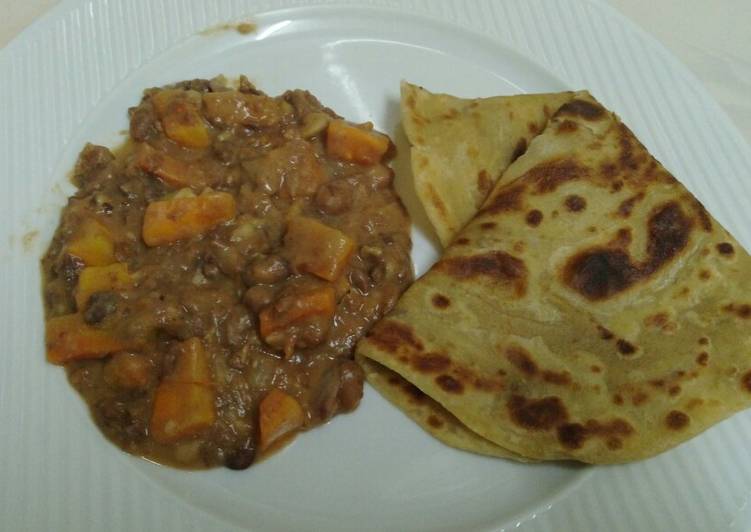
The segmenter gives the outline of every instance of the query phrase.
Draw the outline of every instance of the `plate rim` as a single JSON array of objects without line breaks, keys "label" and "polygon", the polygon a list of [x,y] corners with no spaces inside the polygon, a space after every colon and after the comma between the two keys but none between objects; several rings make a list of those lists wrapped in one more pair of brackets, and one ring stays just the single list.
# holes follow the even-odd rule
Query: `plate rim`
[{"label": "plate rim", "polygon": [[[629,31],[633,33],[672,62],[677,70],[681,70],[681,76],[690,79],[703,105],[708,105],[724,124],[724,133],[732,138],[733,142],[745,148],[745,156],[748,157],[751,151],[744,137],[731,121],[728,115],[712,97],[700,81],[658,41],[644,30],[632,22],[612,6],[595,0],[577,0],[578,2],[592,5],[628,26]],[[86,4],[90,5],[95,2],[88,0],[63,0],[26,28],[6,45],[0,52],[0,65],[13,52],[32,37],[28,36],[41,32],[44,26],[51,23],[62,14]],[[498,45],[503,46],[530,60],[531,51],[493,38],[478,32],[482,36],[493,41]],[[567,86],[572,84],[557,70],[553,69],[543,61],[534,59],[535,63],[562,80]],[[349,7],[362,4],[362,0],[353,0],[346,2],[325,2],[325,7]],[[296,2],[301,6],[308,8],[319,5],[321,0],[315,0],[307,2]],[[456,24],[459,28],[472,31],[468,26]],[[401,8],[387,8],[396,12],[401,12]],[[285,3],[295,3],[295,0],[285,0]],[[154,61],[158,54],[149,58]],[[375,6],[375,1],[367,4]],[[294,6],[282,9],[295,9]],[[400,4],[406,4],[410,2],[404,1]],[[416,14],[413,10],[408,14]],[[529,517],[534,520],[536,515]]]}]

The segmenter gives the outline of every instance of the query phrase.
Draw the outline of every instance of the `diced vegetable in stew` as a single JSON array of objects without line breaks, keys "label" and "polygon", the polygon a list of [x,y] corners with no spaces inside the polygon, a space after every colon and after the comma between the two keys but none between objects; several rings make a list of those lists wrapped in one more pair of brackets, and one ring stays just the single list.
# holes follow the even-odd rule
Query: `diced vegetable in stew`
[{"label": "diced vegetable in stew", "polygon": [[392,186],[388,137],[367,126],[347,123],[306,91],[294,90],[270,98],[243,78],[236,88],[219,79],[185,81],[163,88],[146,90],[140,104],[130,109],[130,140],[116,151],[89,144],[83,149],[73,174],[78,189],[62,212],[61,221],[43,261],[47,359],[66,368],[69,380],[88,404],[94,420],[106,437],[126,451],[181,468],[227,467],[241,470],[270,454],[299,433],[356,408],[362,395],[363,374],[351,357],[355,342],[388,310],[411,281],[409,219]]}]

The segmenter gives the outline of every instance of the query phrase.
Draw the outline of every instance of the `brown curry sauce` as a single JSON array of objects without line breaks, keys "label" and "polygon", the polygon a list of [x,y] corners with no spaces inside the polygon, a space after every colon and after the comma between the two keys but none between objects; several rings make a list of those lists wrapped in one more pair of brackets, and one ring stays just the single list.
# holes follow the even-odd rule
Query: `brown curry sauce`
[{"label": "brown curry sauce", "polygon": [[408,215],[392,187],[393,172],[383,162],[393,150],[388,138],[366,125],[347,124],[306,91],[294,90],[272,99],[241,78],[238,89],[230,89],[220,80],[193,80],[146,91],[140,104],[130,110],[130,138],[116,155],[104,147],[87,145],[78,157],[73,180],[78,189],[62,212],[61,221],[43,261],[48,361],[65,365],[69,380],[83,397],[102,432],[124,450],[169,465],[190,468],[224,466],[242,470],[300,430],[307,430],[359,405],[363,384],[362,372],[352,359],[353,344],[390,308],[412,279]]}]

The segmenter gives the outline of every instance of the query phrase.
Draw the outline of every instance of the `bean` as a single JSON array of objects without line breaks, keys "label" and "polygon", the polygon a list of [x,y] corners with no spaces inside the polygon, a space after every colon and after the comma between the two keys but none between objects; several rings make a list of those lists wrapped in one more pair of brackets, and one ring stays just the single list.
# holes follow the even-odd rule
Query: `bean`
[{"label": "bean", "polygon": [[128,390],[142,389],[146,387],[151,380],[154,373],[154,367],[148,358],[140,354],[127,352],[117,352],[106,364],[104,370],[105,379],[112,383],[117,387]]},{"label": "bean", "polygon": [[218,266],[211,261],[203,262],[202,269],[202,273],[207,279],[212,280],[218,277],[221,272]]},{"label": "bean", "polygon": [[244,271],[244,278],[247,285],[258,284],[272,284],[287,278],[289,274],[289,267],[285,259],[277,255],[270,255],[257,258],[251,262],[250,266]]},{"label": "bean", "polygon": [[338,396],[340,388],[340,370],[336,366],[327,370],[324,374],[318,386],[316,401],[317,405],[315,413],[317,413],[321,420],[325,420],[329,419],[336,414],[338,407]]},{"label": "bean", "polygon": [[243,302],[254,312],[258,312],[272,302],[274,297],[274,293],[273,289],[267,286],[257,285],[248,289],[243,296]]},{"label": "bean", "polygon": [[313,112],[303,116],[302,121],[302,126],[300,132],[303,138],[309,138],[317,135],[326,129],[331,118],[330,116],[322,112]]},{"label": "bean", "polygon": [[152,108],[145,106],[136,107],[131,109],[130,116],[130,136],[135,140],[141,142],[145,141],[156,134],[156,117]]},{"label": "bean", "polygon": [[367,272],[358,268],[356,268],[351,271],[349,276],[350,284],[358,290],[363,293],[367,293],[370,288],[371,282],[370,277]]},{"label": "bean", "polygon": [[105,318],[116,311],[119,299],[119,296],[113,292],[97,292],[90,296],[83,315],[84,321],[91,325],[100,323]]},{"label": "bean", "polygon": [[232,450],[227,455],[225,459],[225,467],[234,470],[244,470],[251,466],[255,459],[256,452],[254,448],[250,446],[244,446],[244,447]]},{"label": "bean", "polygon": [[340,387],[338,395],[339,404],[342,411],[351,411],[357,407],[363,395],[363,387],[364,375],[362,370],[358,364],[351,360],[347,360],[342,363],[340,367]]}]

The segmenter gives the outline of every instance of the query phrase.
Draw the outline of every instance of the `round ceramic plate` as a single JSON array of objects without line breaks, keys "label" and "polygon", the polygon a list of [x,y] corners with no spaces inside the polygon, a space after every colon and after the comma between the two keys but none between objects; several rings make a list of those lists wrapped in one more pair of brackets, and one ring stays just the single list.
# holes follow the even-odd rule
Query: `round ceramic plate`
[{"label": "round ceramic plate", "polygon": [[[652,460],[628,466],[588,468],[556,464],[522,465],[456,451],[433,440],[370,388],[359,410],[303,435],[277,455],[247,471],[182,472],[164,468],[123,454],[101,437],[60,368],[45,365],[38,260],[48,242],[70,189],[66,176],[85,141],[114,146],[123,140],[127,108],[139,101],[141,89],[188,78],[246,74],[264,91],[274,95],[290,88],[306,88],[350,121],[370,121],[400,142],[398,92],[401,79],[460,96],[478,96],[586,88],[625,119],[647,146],[746,244],[751,242],[743,209],[751,173],[751,154],[727,119],[691,77],[658,46],[600,4],[571,0],[484,2],[436,1],[263,2],[113,1],[65,1],[0,53],[0,75],[5,82],[0,108],[2,182],[4,186],[0,219],[6,246],[2,251],[4,368],[0,373],[0,423],[5,429],[0,445],[0,520],[10,529],[91,530],[484,530],[517,527],[524,530],[747,529],[751,524],[745,503],[751,495],[751,463],[743,449],[751,431],[751,416],[742,413],[681,447]],[[415,207],[414,261],[419,275],[436,259],[436,247]],[[257,30],[242,35],[225,24],[252,20]],[[405,176],[404,148],[395,165],[400,176]]]}]

